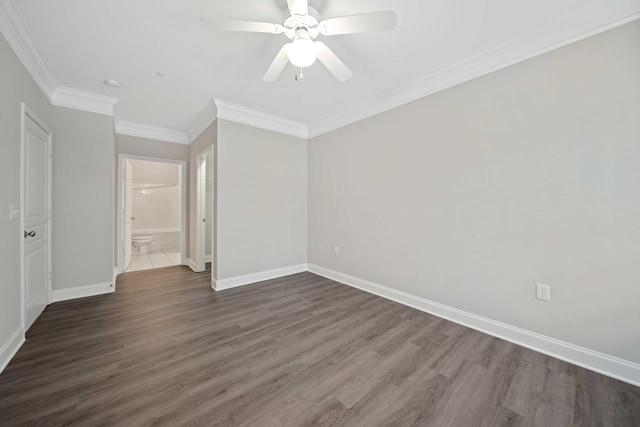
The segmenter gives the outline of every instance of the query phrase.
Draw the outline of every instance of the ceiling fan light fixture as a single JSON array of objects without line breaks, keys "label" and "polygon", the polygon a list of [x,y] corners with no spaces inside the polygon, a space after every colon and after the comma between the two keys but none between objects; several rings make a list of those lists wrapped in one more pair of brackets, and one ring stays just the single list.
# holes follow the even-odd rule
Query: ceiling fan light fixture
[{"label": "ceiling fan light fixture", "polygon": [[314,63],[317,57],[316,47],[313,41],[307,37],[296,37],[289,47],[287,52],[289,60],[294,66],[302,68],[308,67]]}]

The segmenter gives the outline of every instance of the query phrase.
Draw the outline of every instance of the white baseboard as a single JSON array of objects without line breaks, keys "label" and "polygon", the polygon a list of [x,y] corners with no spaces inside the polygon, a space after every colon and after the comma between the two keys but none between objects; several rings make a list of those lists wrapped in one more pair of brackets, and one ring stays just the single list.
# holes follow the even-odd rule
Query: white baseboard
[{"label": "white baseboard", "polygon": [[488,334],[573,364],[640,387],[640,365],[635,363],[598,352],[490,319],[419,297],[378,284],[309,263],[308,271],[333,280],[437,316]]},{"label": "white baseboard", "polygon": [[205,258],[205,263],[209,263],[212,262],[212,255],[206,255]]},{"label": "white baseboard", "polygon": [[118,270],[117,267],[114,267],[113,269],[112,278],[112,282],[114,286],[114,290],[118,274]]},{"label": "white baseboard", "polygon": [[193,259],[189,258],[186,258],[187,265],[195,272],[198,272],[196,263]]},{"label": "white baseboard", "polygon": [[2,373],[6,367],[21,347],[25,340],[24,332],[22,328],[18,328],[0,348],[0,373]]},{"label": "white baseboard", "polygon": [[298,273],[308,271],[308,267],[307,264],[300,264],[298,265],[290,266],[266,271],[260,272],[218,280],[212,283],[212,288],[217,291],[229,289],[262,281],[276,278]]},{"label": "white baseboard", "polygon": [[56,290],[53,290],[53,302],[57,302],[105,294],[114,292],[115,288],[114,283],[110,282],[103,283]]}]

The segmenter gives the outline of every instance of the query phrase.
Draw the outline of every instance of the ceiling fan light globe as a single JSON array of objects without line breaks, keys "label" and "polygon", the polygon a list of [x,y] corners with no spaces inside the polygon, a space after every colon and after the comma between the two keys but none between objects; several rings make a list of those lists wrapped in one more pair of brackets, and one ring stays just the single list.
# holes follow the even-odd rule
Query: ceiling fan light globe
[{"label": "ceiling fan light globe", "polygon": [[315,62],[317,55],[316,48],[313,41],[307,38],[297,38],[290,44],[288,51],[288,57],[290,62],[297,67],[304,68],[311,65]]}]

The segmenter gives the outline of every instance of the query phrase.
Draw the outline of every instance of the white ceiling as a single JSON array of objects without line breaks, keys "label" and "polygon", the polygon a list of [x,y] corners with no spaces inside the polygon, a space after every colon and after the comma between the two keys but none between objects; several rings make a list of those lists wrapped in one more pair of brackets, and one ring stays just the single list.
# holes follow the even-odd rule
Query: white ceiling
[{"label": "white ceiling", "polygon": [[[120,99],[116,108],[116,119],[186,131],[194,124],[202,110],[215,98],[305,124],[311,128],[336,127],[345,116],[362,117],[427,94],[637,17],[640,12],[640,0],[428,0],[309,0],[324,18],[388,9],[396,10],[399,25],[395,31],[320,38],[354,71],[354,78],[341,84],[318,62],[306,70],[304,81],[294,81],[295,69],[289,65],[276,83],[262,83],[261,77],[286,39],[284,35],[214,32],[200,25],[200,17],[208,18],[281,22],[286,12],[286,0],[55,0],[0,0],[11,3],[21,17],[44,65],[56,84]],[[107,78],[117,80],[123,85],[115,90],[101,83]],[[163,78],[155,76],[158,71],[165,73]]]}]

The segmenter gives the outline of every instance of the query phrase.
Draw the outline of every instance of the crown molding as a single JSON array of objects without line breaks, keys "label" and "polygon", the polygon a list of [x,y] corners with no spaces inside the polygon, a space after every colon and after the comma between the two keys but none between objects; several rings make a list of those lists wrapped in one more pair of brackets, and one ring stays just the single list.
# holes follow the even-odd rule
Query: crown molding
[{"label": "crown molding", "polygon": [[306,125],[301,123],[234,104],[214,98],[215,104],[217,108],[217,118],[231,121],[273,131],[301,138],[306,139],[308,134]]},{"label": "crown molding", "polygon": [[47,68],[43,59],[34,43],[30,33],[17,9],[13,0],[0,0],[0,31],[29,73],[47,98],[51,101],[51,97],[57,85]]},{"label": "crown molding", "polygon": [[424,97],[509,66],[616,27],[640,18],[640,3],[636,0],[612,0],[582,11],[535,30],[519,38],[487,50],[400,87],[383,93],[373,99],[345,111],[341,111],[309,126],[308,138],[312,138]]},{"label": "crown molding", "polygon": [[216,120],[217,116],[217,109],[216,104],[213,98],[204,108],[200,113],[196,120],[189,129],[188,132],[190,142],[192,142],[203,132]]},{"label": "crown molding", "polygon": [[110,116],[114,116],[114,106],[118,103],[118,99],[94,93],[62,86],[58,86],[51,96],[51,102],[53,105],[85,111]]},{"label": "crown molding", "polygon": [[115,126],[116,134],[126,135],[162,141],[187,145],[190,143],[189,136],[185,131],[151,125],[126,121],[118,121]]}]

